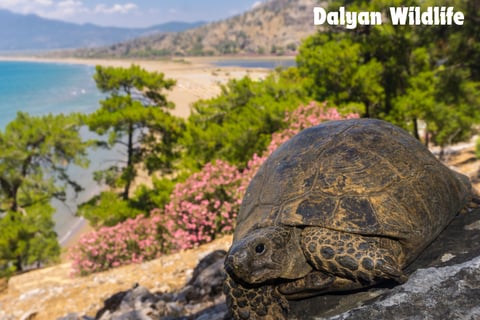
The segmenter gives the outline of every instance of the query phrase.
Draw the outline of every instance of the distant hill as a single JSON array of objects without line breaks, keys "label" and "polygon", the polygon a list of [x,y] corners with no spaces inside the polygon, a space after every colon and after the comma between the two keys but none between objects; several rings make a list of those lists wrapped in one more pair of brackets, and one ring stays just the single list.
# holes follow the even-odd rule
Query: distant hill
[{"label": "distant hill", "polygon": [[321,2],[317,0],[268,0],[245,13],[222,21],[207,24],[187,31],[170,34],[156,34],[100,48],[80,50],[73,52],[76,57],[133,57],[178,56],[198,56],[239,54],[258,55],[282,55],[295,53],[299,45],[304,38],[314,33],[316,29],[313,24],[313,8]]},{"label": "distant hill", "polygon": [[147,28],[136,29],[109,27],[102,27],[91,24],[85,24],[81,25],[54,20],[45,19],[35,15],[24,15],[18,14],[5,10],[0,10],[0,51],[49,50],[55,49],[78,48],[85,48],[102,46],[138,37],[160,32],[180,32],[204,24],[204,22],[191,23],[173,22],[158,25]]}]

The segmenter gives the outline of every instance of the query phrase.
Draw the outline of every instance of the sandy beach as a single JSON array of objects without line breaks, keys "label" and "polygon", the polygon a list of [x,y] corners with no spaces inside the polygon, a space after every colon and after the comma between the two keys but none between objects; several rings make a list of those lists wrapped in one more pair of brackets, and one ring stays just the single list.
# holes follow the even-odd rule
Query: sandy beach
[{"label": "sandy beach", "polygon": [[[139,65],[149,71],[163,72],[167,78],[171,78],[177,81],[176,85],[172,90],[167,92],[167,98],[175,104],[175,109],[171,112],[175,115],[186,118],[188,117],[192,103],[201,99],[206,99],[214,97],[219,94],[221,90],[220,85],[227,83],[229,79],[238,79],[248,75],[255,80],[262,79],[267,75],[270,70],[259,68],[221,67],[212,64],[222,58],[188,58],[153,60],[125,59],[96,59],[56,58],[52,59],[48,58],[7,56],[5,57],[0,57],[0,61],[23,61],[45,63],[57,63],[110,66],[115,67],[128,67],[133,64]],[[83,221],[77,224],[68,232],[66,237],[62,237],[61,246],[66,249],[76,244],[81,235],[92,230],[87,221]],[[150,177],[139,177],[136,181],[137,185],[139,182],[148,184]],[[264,58],[269,60],[278,59],[278,57]],[[240,59],[249,59],[247,58],[237,58]]]},{"label": "sandy beach", "polygon": [[[90,59],[64,58],[46,58],[7,56],[5,57],[0,57],[0,61],[22,61],[52,63],[80,64],[96,66],[97,65],[117,67],[128,67],[133,64],[139,65],[149,71],[163,72],[167,78],[175,79],[177,83],[175,87],[167,93],[168,99],[175,103],[175,110],[171,112],[178,116],[186,118],[190,113],[190,107],[192,103],[198,100],[212,98],[220,93],[220,84],[225,84],[230,79],[237,78],[241,78],[248,75],[254,80],[263,79],[270,70],[259,68],[223,67],[216,66],[212,63],[222,58],[205,58],[197,57],[173,59],[146,60],[136,59]],[[261,58],[264,59],[282,59],[277,57]],[[237,58],[240,59],[249,59],[247,58]]]}]

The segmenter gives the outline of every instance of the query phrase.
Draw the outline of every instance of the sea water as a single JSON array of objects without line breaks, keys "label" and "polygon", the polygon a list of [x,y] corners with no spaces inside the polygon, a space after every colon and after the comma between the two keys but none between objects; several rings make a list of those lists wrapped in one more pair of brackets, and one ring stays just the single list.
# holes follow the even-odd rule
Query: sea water
[{"label": "sea water", "polygon": [[41,115],[51,113],[92,112],[100,106],[98,102],[102,96],[96,87],[93,77],[95,70],[93,66],[69,64],[46,63],[7,61],[0,61],[0,129],[4,129],[7,124],[15,118],[18,111],[28,112],[33,115]]},{"label": "sea water", "polygon": [[[44,115],[50,113],[55,114],[77,112],[90,113],[99,108],[99,101],[104,97],[96,87],[93,77],[95,70],[93,66],[71,64],[0,61],[0,130],[3,131],[9,122],[15,119],[17,112],[27,112],[32,115]],[[66,203],[54,200],[52,202],[56,210],[54,218],[56,224],[55,229],[61,244],[65,243],[69,236],[85,223],[83,219],[76,217],[75,212],[78,204],[87,200],[100,191],[100,187],[93,181],[92,176],[94,171],[104,168],[107,160],[113,157],[110,151],[103,150],[91,150],[88,155],[91,162],[90,168],[85,169],[74,166],[69,167],[69,173],[73,179],[82,185],[85,190],[76,197],[72,191],[68,192],[68,199]],[[82,128],[81,134],[84,139],[93,138],[93,134],[86,128]]]},{"label": "sea water", "polygon": [[[93,78],[96,69],[92,66],[77,64],[51,63],[8,61],[0,61],[0,130],[3,131],[9,122],[15,119],[17,112],[27,112],[32,115],[39,115],[77,112],[84,113],[91,113],[100,107],[99,102],[104,96],[99,92]],[[77,205],[88,200],[102,190],[93,180],[93,172],[104,169],[113,164],[117,160],[121,159],[121,150],[96,150],[89,151],[90,166],[86,169],[80,168],[72,165],[68,171],[71,178],[82,186],[85,190],[76,196],[70,189],[68,193],[68,199],[65,203],[55,200],[51,201],[56,209],[54,216],[55,227],[60,243],[65,244],[69,237],[85,224],[85,220],[75,216]],[[272,69],[279,66],[288,67],[296,64],[293,59],[281,60],[269,60],[261,59],[257,60],[223,59],[212,64],[219,66],[236,66],[246,68],[265,68]],[[82,128],[80,132],[84,140],[96,137],[86,128]]]}]

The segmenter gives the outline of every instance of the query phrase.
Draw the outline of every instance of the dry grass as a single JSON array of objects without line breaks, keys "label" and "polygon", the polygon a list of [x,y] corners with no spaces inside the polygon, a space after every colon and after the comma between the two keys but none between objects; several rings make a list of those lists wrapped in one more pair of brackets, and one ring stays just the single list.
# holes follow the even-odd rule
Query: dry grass
[{"label": "dry grass", "polygon": [[8,291],[0,295],[0,319],[8,319],[1,312],[2,311],[16,319],[20,319],[29,314],[31,320],[52,320],[73,312],[94,316],[96,311],[103,306],[103,301],[113,294],[131,288],[136,282],[154,292],[169,292],[179,289],[186,283],[193,269],[201,258],[214,250],[221,249],[227,250],[231,242],[231,236],[225,236],[209,244],[187,251],[165,256],[143,264],[126,266],[85,277],[72,277],[69,262],[59,265],[23,274],[12,278],[8,285]]}]

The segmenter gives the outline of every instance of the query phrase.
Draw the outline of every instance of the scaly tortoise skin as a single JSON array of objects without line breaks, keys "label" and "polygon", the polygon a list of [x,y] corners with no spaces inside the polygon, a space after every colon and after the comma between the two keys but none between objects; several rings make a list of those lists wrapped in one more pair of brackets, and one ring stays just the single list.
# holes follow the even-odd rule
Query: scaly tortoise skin
[{"label": "scaly tortoise skin", "polygon": [[369,119],[330,121],[304,130],[278,148],[265,162],[250,183],[240,209],[232,245],[225,261],[227,276],[224,287],[230,316],[236,319],[285,319],[288,314],[288,299],[297,299],[327,292],[350,290],[370,286],[385,280],[405,281],[407,277],[402,270],[445,228],[458,212],[468,207],[472,197],[472,189],[468,178],[449,169],[439,161],[419,142],[402,129],[381,120]]}]

